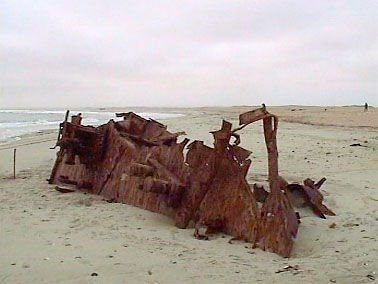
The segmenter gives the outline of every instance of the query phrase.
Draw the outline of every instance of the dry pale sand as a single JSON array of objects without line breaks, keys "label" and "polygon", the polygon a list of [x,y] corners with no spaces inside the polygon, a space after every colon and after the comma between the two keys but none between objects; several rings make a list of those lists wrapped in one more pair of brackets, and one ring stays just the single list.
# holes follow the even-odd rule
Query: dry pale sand
[{"label": "dry pale sand", "polygon": [[[192,238],[193,229],[180,230],[166,217],[123,204],[108,203],[98,196],[81,193],[61,194],[46,182],[56,153],[47,148],[55,143],[56,133],[34,135],[24,138],[15,145],[0,145],[0,278],[0,283],[256,283],[371,283],[378,273],[378,112],[374,108],[365,114],[360,108],[329,108],[301,107],[283,107],[269,109],[281,118],[278,140],[280,157],[280,174],[291,182],[300,181],[308,177],[316,179],[324,176],[329,178],[323,188],[326,204],[338,214],[325,220],[315,217],[307,211],[301,211],[302,221],[291,259],[285,259],[258,249],[252,250],[250,244],[240,242],[229,245],[230,237],[222,234],[216,235],[211,241],[203,241]],[[190,139],[202,139],[211,146],[212,138],[208,132],[219,128],[222,117],[236,123],[238,114],[249,109],[248,107],[208,108],[163,111],[185,112],[187,116],[164,121],[172,131],[186,131]],[[241,130],[243,147],[253,150],[252,164],[248,179],[251,183],[266,181],[266,152],[260,123]],[[18,171],[16,180],[9,178],[12,168],[12,149],[16,145],[18,150]],[[297,270],[275,273],[287,265],[298,266]],[[363,146],[351,147],[356,142]],[[333,228],[328,227],[333,223],[337,225]]]}]

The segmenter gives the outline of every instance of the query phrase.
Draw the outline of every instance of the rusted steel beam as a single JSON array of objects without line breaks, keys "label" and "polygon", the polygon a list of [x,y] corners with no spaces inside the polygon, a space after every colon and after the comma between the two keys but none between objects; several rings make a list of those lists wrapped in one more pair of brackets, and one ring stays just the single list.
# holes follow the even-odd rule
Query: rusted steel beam
[{"label": "rusted steel beam", "polygon": [[278,154],[276,138],[278,125],[278,118],[268,113],[264,107],[240,116],[240,124],[248,124],[256,121],[262,118],[265,139],[268,156],[268,173],[270,192],[265,201],[262,207],[258,241],[256,242],[256,246],[269,251],[277,253],[285,257],[289,257],[298,229],[299,224],[297,216],[292,207],[289,201],[278,173]]},{"label": "rusted steel beam", "polygon": [[267,111],[265,107],[261,108],[260,108],[241,114],[239,117],[239,125],[247,125],[257,121],[269,117],[267,116],[271,116]]}]

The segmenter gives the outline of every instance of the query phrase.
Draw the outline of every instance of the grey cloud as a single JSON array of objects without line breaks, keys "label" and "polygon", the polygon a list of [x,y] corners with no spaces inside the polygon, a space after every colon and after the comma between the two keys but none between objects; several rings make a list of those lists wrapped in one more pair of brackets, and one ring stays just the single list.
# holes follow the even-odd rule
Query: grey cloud
[{"label": "grey cloud", "polygon": [[374,1],[180,1],[26,1],[2,1],[0,5],[0,107],[151,105],[185,106],[259,104],[263,102],[270,104],[360,104],[367,101],[378,106],[377,86],[378,70],[377,62],[378,4]]}]

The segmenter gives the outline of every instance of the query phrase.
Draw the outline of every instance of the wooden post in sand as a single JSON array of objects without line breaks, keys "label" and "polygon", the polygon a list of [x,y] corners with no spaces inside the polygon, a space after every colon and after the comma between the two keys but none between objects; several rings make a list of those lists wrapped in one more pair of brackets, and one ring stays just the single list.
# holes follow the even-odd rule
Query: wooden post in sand
[{"label": "wooden post in sand", "polygon": [[13,178],[16,179],[16,149],[14,149],[13,156]]}]

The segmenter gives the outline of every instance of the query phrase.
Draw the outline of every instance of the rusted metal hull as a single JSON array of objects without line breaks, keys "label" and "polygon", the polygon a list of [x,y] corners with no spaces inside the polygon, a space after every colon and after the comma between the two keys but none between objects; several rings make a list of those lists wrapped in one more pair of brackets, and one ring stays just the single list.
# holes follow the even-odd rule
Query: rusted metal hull
[{"label": "rusted metal hull", "polygon": [[[109,200],[128,204],[166,215],[174,219],[177,227],[186,228],[191,221],[195,223],[195,235],[201,237],[200,228],[205,228],[209,231],[220,231],[250,243],[265,250],[289,257],[298,228],[299,220],[287,196],[287,186],[278,175],[278,158],[276,142],[278,119],[263,108],[240,115],[240,127],[233,130],[230,122],[223,121],[221,129],[212,133],[214,137],[214,148],[204,145],[202,141],[195,141],[188,145],[189,150],[184,157],[183,150],[189,140],[185,139],[178,144],[177,139],[181,133],[169,133],[165,126],[153,120],[147,120],[132,113],[117,114],[125,119],[118,122],[111,121],[97,128],[80,125],[81,118],[75,116],[72,122],[63,121],[57,144],[60,148],[49,182],[58,185],[62,192],[68,192],[73,188],[87,191],[103,196]],[[237,137],[236,144],[241,140],[236,131],[260,119],[263,120],[265,138],[267,147],[269,167],[269,192],[264,192],[263,204],[259,206],[254,193],[245,179],[251,163],[249,151],[236,145],[230,145],[231,136]],[[308,182],[303,187],[310,197],[316,195],[317,186]],[[322,202],[322,198],[313,202],[317,204]]]}]

